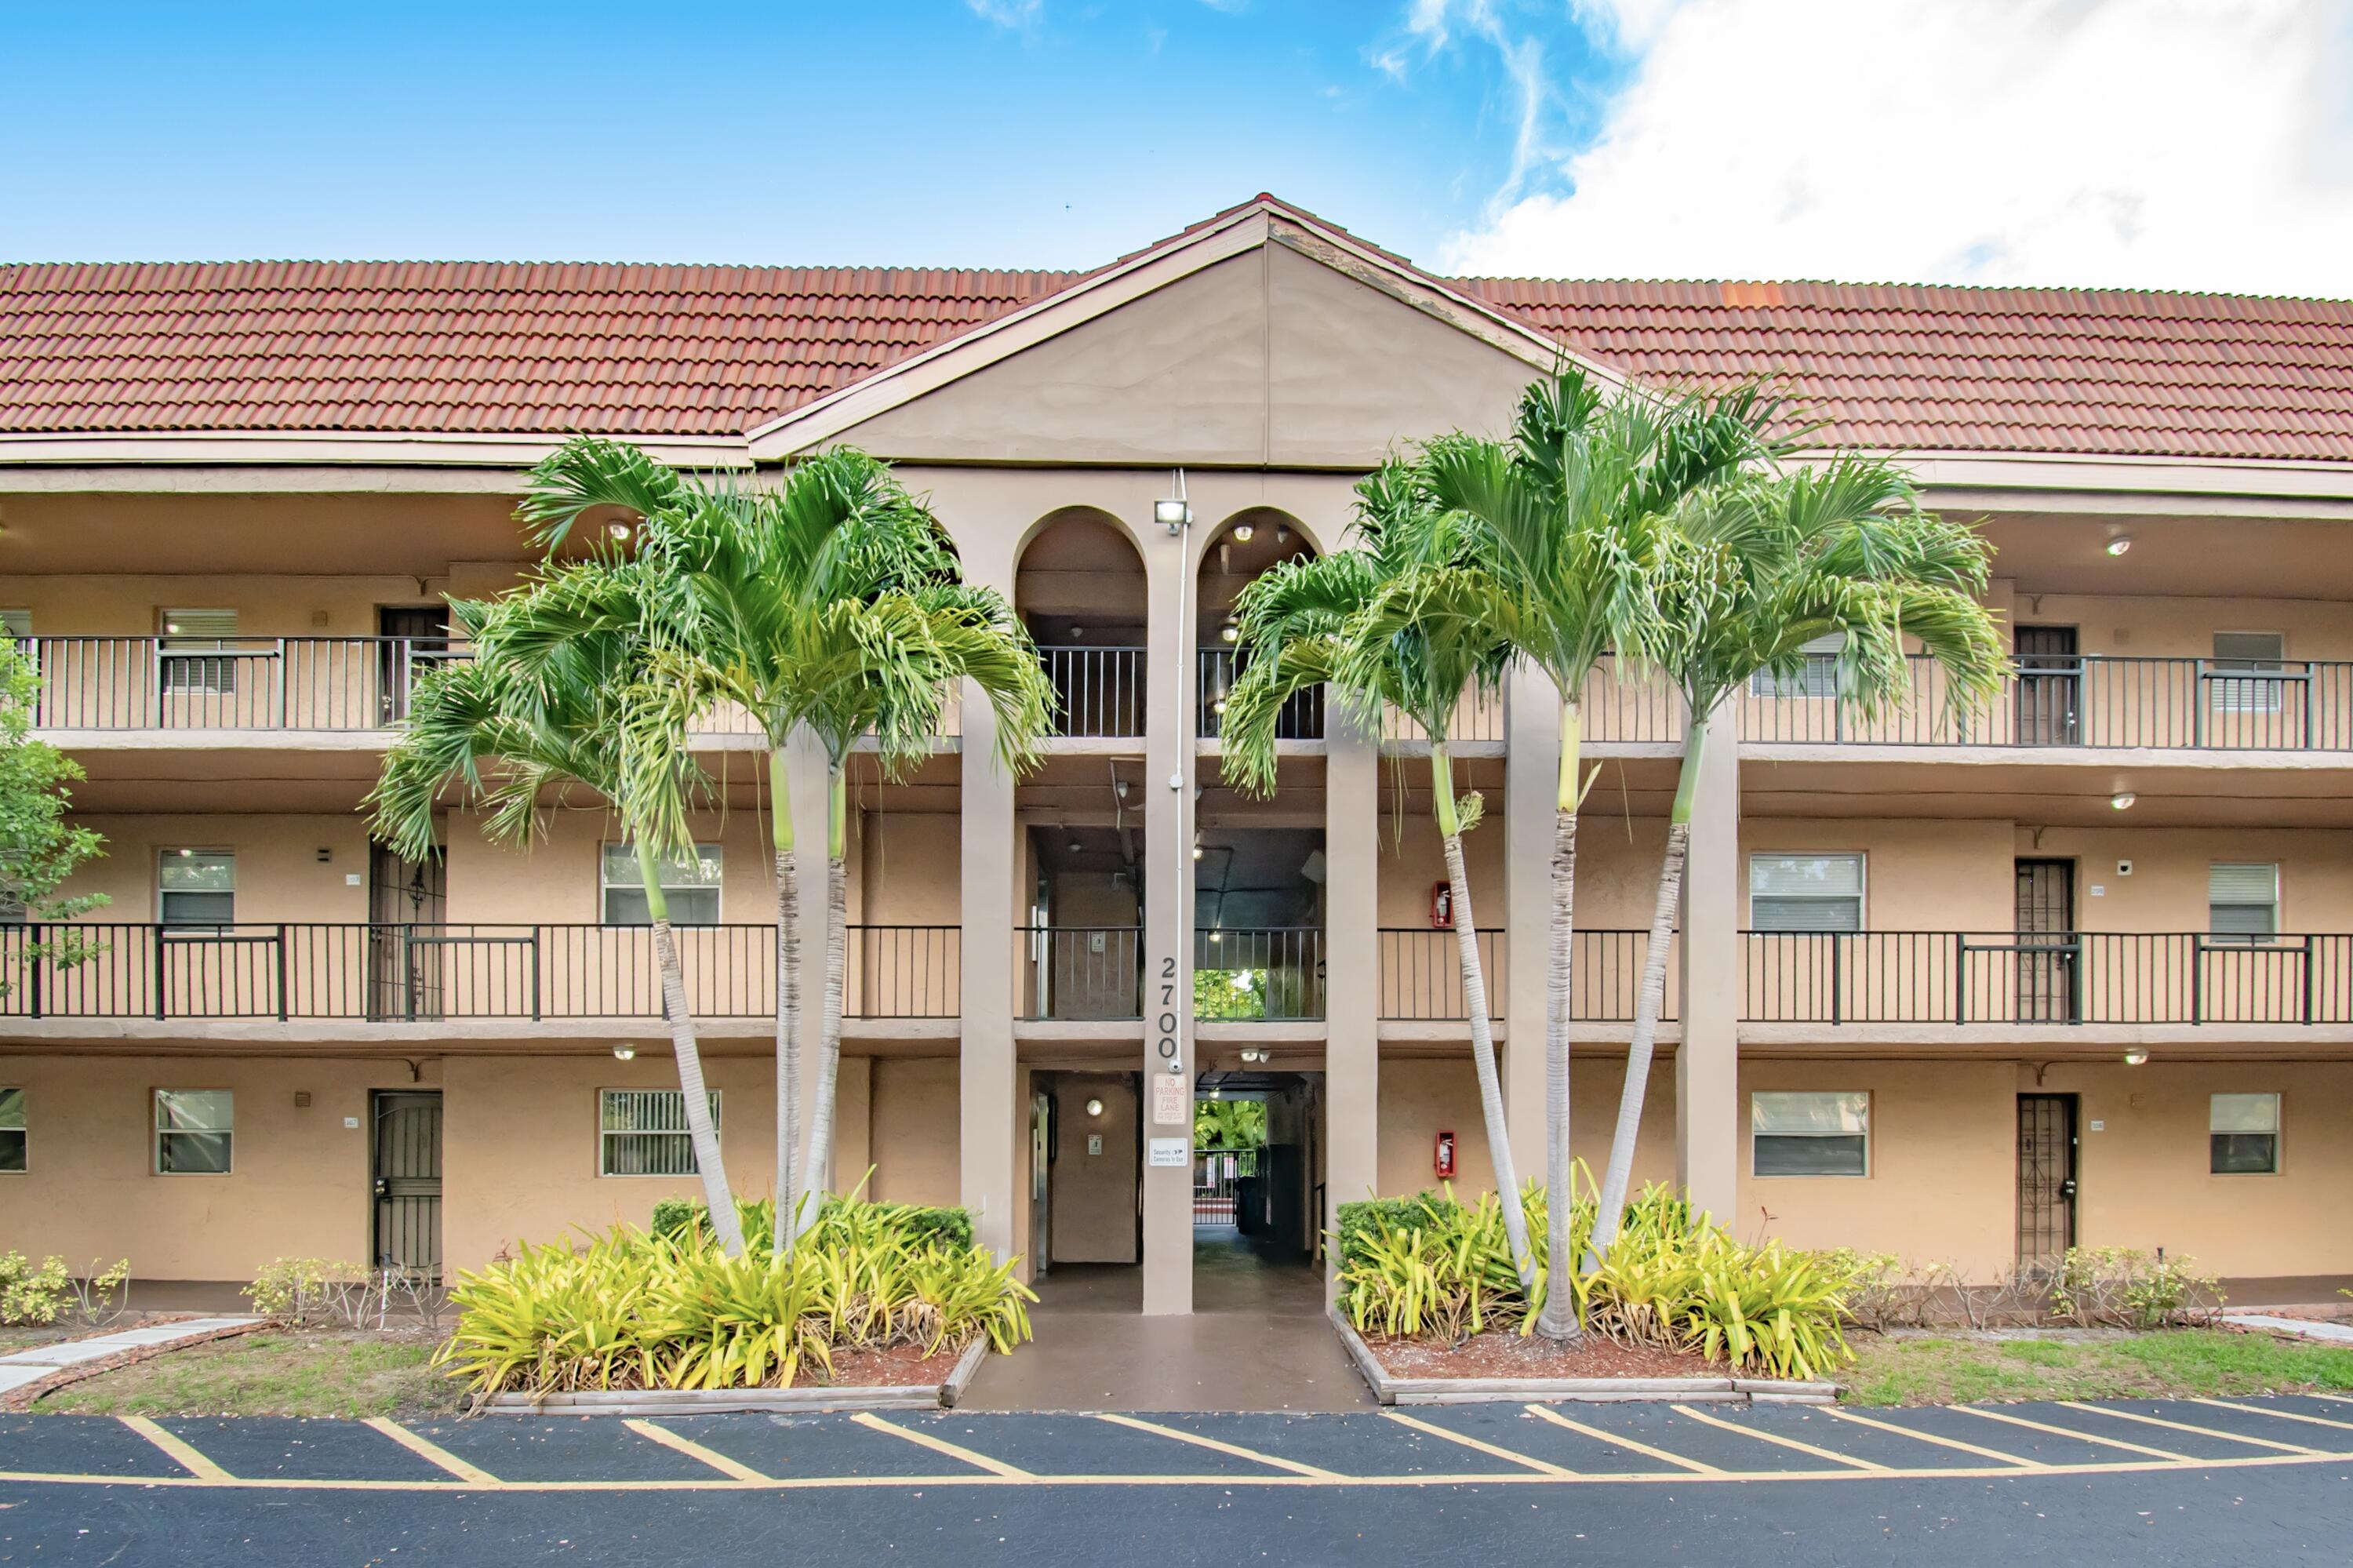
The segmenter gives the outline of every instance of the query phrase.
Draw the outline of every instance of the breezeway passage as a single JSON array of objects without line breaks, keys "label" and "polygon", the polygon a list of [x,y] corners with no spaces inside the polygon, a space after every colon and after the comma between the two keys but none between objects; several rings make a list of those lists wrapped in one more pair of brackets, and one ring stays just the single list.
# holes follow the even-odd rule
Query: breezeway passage
[{"label": "breezeway passage", "polygon": [[1485,1404],[1332,1415],[1022,1414],[730,1415],[660,1420],[494,1418],[430,1424],[258,1418],[216,1420],[28,1416],[0,1421],[0,1485],[444,1493],[572,1490],[712,1491],[1026,1487],[1261,1488],[1634,1485],[2079,1476],[2353,1463],[2353,1400],[2316,1395],[2257,1400],[2190,1400],[1887,1410]]}]

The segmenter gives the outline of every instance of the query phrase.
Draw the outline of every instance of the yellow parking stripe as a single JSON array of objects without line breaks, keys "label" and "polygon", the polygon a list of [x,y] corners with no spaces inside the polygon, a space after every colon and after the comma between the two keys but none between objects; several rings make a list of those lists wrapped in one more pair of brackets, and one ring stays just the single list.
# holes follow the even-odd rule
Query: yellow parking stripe
[{"label": "yellow parking stripe", "polygon": [[627,1428],[696,1460],[734,1479],[755,1482],[768,1481],[773,1478],[693,1441],[646,1420],[632,1418],[622,1423]]},{"label": "yellow parking stripe", "polygon": [[2108,1437],[1969,1405],[1958,1405],[1950,1408],[1976,1416],[2098,1446],[2112,1447],[2160,1459],[2180,1463],[2191,1463],[2189,1457],[2169,1451]]},{"label": "yellow parking stripe", "polygon": [[2345,1430],[2353,1431],[2353,1423],[2333,1420],[2295,1412],[2254,1406],[2211,1398],[2198,1398],[2193,1402],[2219,1408]]},{"label": "yellow parking stripe", "polygon": [[2130,1421],[2149,1425],[2297,1455],[2315,1455],[2324,1451],[2306,1446],[2245,1436],[2126,1411],[2070,1401],[2056,1402],[2067,1408]]},{"label": "yellow parking stripe", "polygon": [[1340,1479],[1336,1473],[1210,1437],[1118,1414],[1098,1413],[1096,1419],[1303,1476],[1319,1479]]},{"label": "yellow parking stripe", "polygon": [[1525,1407],[1530,1414],[1583,1436],[1675,1466],[1696,1474],[1713,1476],[1724,1474],[1717,1467],[1649,1446],[1630,1437],[1599,1429],[1559,1414],[1546,1405],[1531,1404]]},{"label": "yellow parking stripe", "polygon": [[388,1418],[368,1418],[364,1424],[458,1479],[477,1485],[496,1486],[502,1485],[497,1478]]},{"label": "yellow parking stripe", "polygon": [[870,1412],[859,1412],[851,1417],[853,1423],[896,1436],[1002,1478],[1032,1481],[1038,1478],[1032,1473],[927,1434],[901,1426],[884,1420]]},{"label": "yellow parking stripe", "polygon": [[1888,1467],[1814,1446],[1797,1439],[1730,1422],[1703,1413],[1688,1405],[1678,1404],[1671,1406],[1677,1414],[1705,1424],[1813,1457],[1866,1471],[1885,1472]]},{"label": "yellow parking stripe", "polygon": [[233,1479],[226,1470],[185,1441],[146,1417],[125,1416],[119,1418],[125,1426],[141,1436],[196,1478],[211,1481]]},{"label": "yellow parking stripe", "polygon": [[1919,1440],[1957,1451],[1992,1459],[2028,1469],[2044,1469],[2050,1467],[2041,1462],[1926,1431],[1833,1408],[1826,1408],[1825,1414],[1844,1421]]},{"label": "yellow parking stripe", "polygon": [[1410,1428],[1549,1476],[1568,1477],[1576,1472],[1391,1410],[1385,1410],[1380,1413],[1388,1419]]}]

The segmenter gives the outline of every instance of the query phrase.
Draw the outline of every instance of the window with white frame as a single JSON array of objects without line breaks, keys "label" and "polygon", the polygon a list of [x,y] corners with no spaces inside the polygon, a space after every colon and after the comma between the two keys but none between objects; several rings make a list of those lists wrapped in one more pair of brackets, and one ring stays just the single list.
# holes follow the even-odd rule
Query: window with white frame
[{"label": "window with white frame", "polygon": [[[678,1089],[604,1089],[600,1093],[599,1172],[603,1176],[688,1176],[701,1173],[686,1119],[684,1091]],[[715,1133],[721,1123],[721,1092],[708,1091],[709,1116]]]},{"label": "window with white frame", "polygon": [[[670,922],[677,926],[713,926],[719,924],[723,861],[721,845],[697,844],[693,857],[664,859],[657,868]],[[649,909],[635,847],[625,842],[603,845],[601,866],[601,920],[606,925],[649,925]]]},{"label": "window with white frame", "polygon": [[1858,932],[1862,928],[1863,857],[1861,853],[1798,854],[1752,853],[1749,863],[1750,927],[1760,932],[1810,933]]},{"label": "window with white frame", "polygon": [[1752,674],[1750,687],[1753,695],[1779,698],[1831,698],[1838,694],[1837,661],[1846,641],[1843,632],[1833,632],[1809,641],[1798,650],[1803,660],[1802,669],[1786,674],[1762,669]]},{"label": "window with white frame", "polygon": [[26,1092],[19,1087],[0,1087],[0,1173],[20,1173],[28,1169]]},{"label": "window with white frame", "polygon": [[158,653],[162,688],[168,694],[218,694],[236,690],[235,642],[237,627],[237,611],[221,609],[167,609],[161,611]]},{"label": "window with white frame", "polygon": [[2274,1093],[2226,1093],[2211,1095],[2210,1113],[2210,1171],[2217,1174],[2275,1173],[2279,1168],[2280,1096]]},{"label": "window with white frame", "polygon": [[1864,1176],[1868,1174],[1869,1096],[1866,1092],[1759,1092],[1752,1094],[1752,1173],[1757,1176]]},{"label": "window with white frame", "polygon": [[2273,631],[2217,631],[2213,638],[2213,656],[2210,666],[2218,678],[2211,681],[2213,708],[2225,712],[2277,712],[2282,706],[2284,664],[2284,634]]},{"label": "window with white frame", "polygon": [[2210,865],[2210,934],[2216,938],[2244,943],[2263,942],[2278,934],[2279,870],[2274,863],[2217,863]]},{"label": "window with white frame", "polygon": [[159,1173],[223,1174],[230,1172],[234,1115],[233,1091],[213,1089],[158,1089],[154,1091],[154,1170]]},{"label": "window with white frame", "polygon": [[236,862],[234,852],[166,849],[159,854],[157,919],[164,927],[215,930],[235,923]]}]

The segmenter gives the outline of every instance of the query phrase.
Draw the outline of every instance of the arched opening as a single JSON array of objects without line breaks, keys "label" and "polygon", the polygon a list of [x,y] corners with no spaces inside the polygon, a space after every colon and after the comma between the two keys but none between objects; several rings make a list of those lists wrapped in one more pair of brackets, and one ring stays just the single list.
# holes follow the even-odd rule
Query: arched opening
[{"label": "arched opening", "polygon": [[[1198,734],[1205,738],[1218,736],[1226,697],[1247,656],[1238,647],[1235,606],[1248,584],[1279,563],[1314,558],[1317,552],[1296,520],[1278,509],[1262,507],[1240,511],[1220,524],[1202,556],[1198,579],[1197,613]],[[1323,738],[1324,705],[1321,688],[1298,694],[1278,719],[1278,739],[1311,740]]]},{"label": "arched opening", "polygon": [[1051,514],[1040,524],[1018,557],[1015,585],[1015,606],[1036,643],[1058,697],[1057,733],[1069,737],[1136,736],[1143,735],[1145,716],[1146,577],[1142,558],[1129,536],[1110,515],[1088,507],[1070,507]]}]

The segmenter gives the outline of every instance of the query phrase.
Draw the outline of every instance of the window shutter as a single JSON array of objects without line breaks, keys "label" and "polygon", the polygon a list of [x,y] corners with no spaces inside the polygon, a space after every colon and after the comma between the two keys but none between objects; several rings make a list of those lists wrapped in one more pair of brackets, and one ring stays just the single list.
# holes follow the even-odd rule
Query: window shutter
[{"label": "window shutter", "polygon": [[1751,926],[1760,931],[1794,932],[1852,932],[1859,931],[1862,889],[1862,857],[1853,854],[1813,855],[1759,855],[1750,857]]},{"label": "window shutter", "polygon": [[2218,936],[2270,936],[2277,929],[2278,869],[2275,863],[2216,863],[2210,866],[2210,932]]},{"label": "window shutter", "polygon": [[2270,1093],[2211,1095],[2210,1113],[2210,1131],[2213,1133],[2276,1133],[2279,1129],[2279,1096]]},{"label": "window shutter", "polygon": [[168,638],[198,643],[233,640],[237,632],[237,612],[233,609],[166,609],[161,615],[164,634]]}]

